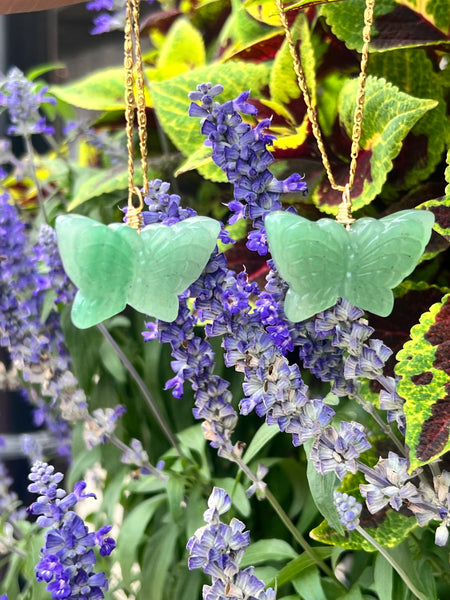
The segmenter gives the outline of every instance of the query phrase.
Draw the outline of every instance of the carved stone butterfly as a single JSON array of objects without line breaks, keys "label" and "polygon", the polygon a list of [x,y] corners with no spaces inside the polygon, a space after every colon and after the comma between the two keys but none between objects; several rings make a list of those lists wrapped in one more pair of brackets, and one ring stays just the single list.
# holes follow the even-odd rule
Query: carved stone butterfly
[{"label": "carved stone butterfly", "polygon": [[173,321],[177,316],[179,308],[178,294],[182,293],[199,277],[215,246],[220,228],[218,221],[205,217],[192,217],[170,226],[158,223],[146,226],[140,233],[125,224],[114,224],[107,226],[81,215],[65,215],[57,217],[55,225],[59,249],[65,271],[78,289],[72,308],[72,322],[79,328],[88,328],[122,311],[127,304],[141,312],[165,321]]},{"label": "carved stone butterfly", "polygon": [[394,300],[392,291],[414,268],[421,256],[430,237],[434,219],[432,212],[420,210],[405,210],[380,219],[366,218],[358,219],[348,230],[342,225],[331,219],[325,218],[314,223],[293,213],[281,211],[270,213],[264,221],[270,250],[277,269],[289,286],[284,307],[286,315],[291,322],[302,321],[334,305],[339,297],[343,297],[353,305],[381,316],[388,316],[392,310]]}]

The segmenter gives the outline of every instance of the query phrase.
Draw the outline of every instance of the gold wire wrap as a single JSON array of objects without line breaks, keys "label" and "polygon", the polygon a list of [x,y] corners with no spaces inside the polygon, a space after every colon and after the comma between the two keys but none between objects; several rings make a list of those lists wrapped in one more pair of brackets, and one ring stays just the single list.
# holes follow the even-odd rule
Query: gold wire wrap
[{"label": "gold wire wrap", "polygon": [[347,229],[349,229],[351,224],[356,220],[352,216],[352,208],[351,204],[350,187],[347,183],[343,192],[342,197],[342,201],[338,208],[338,212],[336,217],[336,221],[346,226]]},{"label": "gold wire wrap", "polygon": [[318,145],[322,160],[331,188],[343,192],[342,201],[338,208],[337,221],[349,227],[354,220],[351,215],[351,191],[354,183],[360,146],[359,146],[364,109],[366,74],[366,69],[368,58],[375,0],[367,0],[364,15],[364,26],[362,34],[363,41],[358,88],[352,133],[351,158],[348,183],[344,185],[337,184],[334,178],[319,126],[316,107],[312,105],[311,97],[307,85],[301,61],[300,54],[297,50],[293,41],[287,18],[283,6],[283,0],[275,0],[276,7],[285,33],[293,63],[294,71],[307,108],[307,114],[311,123],[313,134]]},{"label": "gold wire wrap", "polygon": [[142,228],[143,224],[142,208],[144,203],[141,191],[137,186],[132,189],[132,194],[136,195],[140,203],[136,206],[132,203],[132,199],[128,201],[127,212],[126,214],[127,224],[138,231]]},{"label": "gold wire wrap", "polygon": [[[139,231],[142,226],[142,218],[141,213],[143,206],[143,201],[141,192],[134,184],[133,136],[134,132],[135,108],[137,113],[138,134],[141,159],[143,182],[143,192],[145,196],[148,192],[147,163],[147,122],[145,108],[145,98],[142,56],[140,42],[139,19],[139,0],[126,0],[126,19],[124,31],[124,59],[125,81],[125,110],[128,165],[128,191],[127,224]],[[140,204],[136,207],[133,203],[133,195],[138,195]]]}]

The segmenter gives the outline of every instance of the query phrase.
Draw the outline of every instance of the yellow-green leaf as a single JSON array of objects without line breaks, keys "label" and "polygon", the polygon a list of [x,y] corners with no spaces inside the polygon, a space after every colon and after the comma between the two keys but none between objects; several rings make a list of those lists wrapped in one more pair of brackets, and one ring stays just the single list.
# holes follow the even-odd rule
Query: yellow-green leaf
[{"label": "yellow-green leaf", "polygon": [[113,67],[94,72],[74,82],[68,84],[51,86],[50,90],[52,94],[71,105],[90,110],[96,110],[107,111],[120,109],[124,109],[125,103],[124,71],[122,67]]},{"label": "yellow-green leaf", "polygon": [[[367,77],[364,116],[360,143],[361,149],[358,159],[355,183],[352,199],[353,210],[357,210],[371,202],[380,192],[393,165],[393,160],[400,152],[403,140],[418,120],[428,111],[434,108],[438,104],[435,100],[416,98],[401,91],[383,78]],[[339,111],[340,119],[350,138],[352,133],[356,94],[358,86],[358,80],[349,80],[342,89],[339,101]],[[313,200],[323,211],[337,213],[336,193],[330,193],[329,188],[321,182],[313,192]]]},{"label": "yellow-green leaf", "polygon": [[401,90],[416,98],[432,98],[438,102],[435,108],[429,111],[414,125],[408,137],[408,144],[405,149],[407,153],[407,168],[402,171],[402,177],[396,184],[403,189],[409,189],[426,179],[432,174],[440,162],[450,135],[450,126],[447,116],[447,108],[445,100],[444,77],[442,72],[435,72],[433,63],[424,49],[402,49],[384,53],[376,53],[370,57],[369,66],[369,72],[379,77],[383,77]]},{"label": "yellow-green leaf", "polygon": [[175,21],[168,34],[160,51],[156,67],[162,70],[167,67],[172,68],[177,65],[179,73],[201,66],[205,64],[205,49],[203,39],[199,31],[184,17]]},{"label": "yellow-green leaf", "polygon": [[[274,60],[270,78],[270,88],[271,98],[276,102],[288,105],[291,101],[299,98],[301,94],[293,66],[293,63],[287,40],[284,41]],[[292,28],[292,38],[295,44],[299,43],[300,58],[310,94],[313,107],[316,103],[315,58],[311,38],[308,20],[304,13],[300,13],[297,18]]]},{"label": "yellow-green leaf", "polygon": [[[197,152],[203,146],[204,138],[200,131],[200,119],[189,117],[188,113],[190,102],[188,98],[188,93],[196,89],[197,85],[204,82],[221,83],[224,87],[224,92],[218,98],[222,103],[237,96],[244,90],[251,90],[257,95],[268,82],[270,71],[270,65],[266,63],[255,64],[238,61],[234,61],[223,64],[214,64],[209,66],[201,67],[179,75],[169,80],[159,82],[151,81],[151,93],[155,109],[159,120],[166,133],[177,148],[186,156],[190,156]],[[217,181],[224,181],[222,171],[214,165],[207,163],[200,171],[204,176]]]}]

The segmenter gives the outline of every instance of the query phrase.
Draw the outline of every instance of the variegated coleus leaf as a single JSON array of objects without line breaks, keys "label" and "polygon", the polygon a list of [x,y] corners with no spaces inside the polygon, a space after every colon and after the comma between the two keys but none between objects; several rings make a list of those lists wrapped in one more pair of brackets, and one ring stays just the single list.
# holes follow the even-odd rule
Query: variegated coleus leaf
[{"label": "variegated coleus leaf", "polygon": [[410,471],[428,463],[450,450],[449,432],[450,422],[450,294],[446,294],[440,303],[434,304],[427,313],[423,314],[419,323],[411,329],[411,338],[397,355],[398,363],[395,370],[402,377],[397,392],[405,399],[406,433],[405,441],[410,450]]}]

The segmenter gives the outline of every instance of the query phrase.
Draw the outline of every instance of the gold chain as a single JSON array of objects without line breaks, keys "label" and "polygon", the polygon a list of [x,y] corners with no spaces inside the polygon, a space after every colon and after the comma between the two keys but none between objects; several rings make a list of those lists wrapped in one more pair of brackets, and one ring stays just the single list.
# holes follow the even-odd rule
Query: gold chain
[{"label": "gold chain", "polygon": [[296,50],[289,27],[282,0],[275,0],[276,5],[288,44],[293,63],[294,70],[307,108],[307,114],[312,126],[312,130],[318,146],[326,173],[332,189],[342,192],[342,201],[339,207],[336,220],[348,227],[354,220],[351,214],[351,191],[354,183],[360,146],[359,146],[364,109],[366,74],[366,69],[368,58],[375,0],[367,0],[364,13],[363,43],[355,111],[352,134],[351,159],[348,182],[345,186],[336,183],[326,151],[318,121],[317,110],[313,105],[302,66],[300,55]]},{"label": "gold chain", "polygon": [[[124,31],[124,59],[125,81],[125,110],[127,145],[128,161],[128,194],[127,223],[132,227],[138,230],[142,227],[142,216],[143,200],[141,190],[134,183],[133,137],[134,129],[134,111],[137,110],[137,118],[139,142],[143,177],[143,192],[145,196],[148,192],[147,163],[147,122],[146,118],[143,67],[140,42],[139,19],[139,0],[126,0],[126,19]],[[133,205],[133,195],[138,196],[138,206]]]}]

